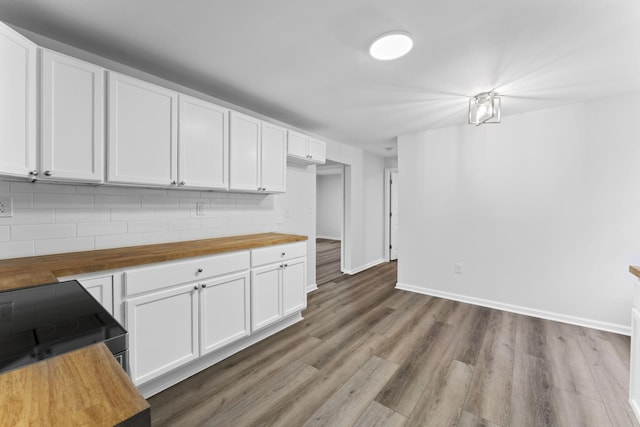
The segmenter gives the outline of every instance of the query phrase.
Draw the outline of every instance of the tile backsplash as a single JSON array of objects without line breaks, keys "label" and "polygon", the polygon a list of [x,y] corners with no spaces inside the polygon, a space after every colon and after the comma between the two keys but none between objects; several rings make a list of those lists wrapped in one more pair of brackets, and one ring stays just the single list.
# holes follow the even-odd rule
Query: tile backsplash
[{"label": "tile backsplash", "polygon": [[[278,195],[251,194],[182,190],[157,189],[19,182],[0,180],[0,197],[11,197],[13,201],[13,218],[0,218],[0,259],[147,244],[274,231],[282,220],[277,208]],[[203,203],[202,215],[197,215],[196,203]]]}]

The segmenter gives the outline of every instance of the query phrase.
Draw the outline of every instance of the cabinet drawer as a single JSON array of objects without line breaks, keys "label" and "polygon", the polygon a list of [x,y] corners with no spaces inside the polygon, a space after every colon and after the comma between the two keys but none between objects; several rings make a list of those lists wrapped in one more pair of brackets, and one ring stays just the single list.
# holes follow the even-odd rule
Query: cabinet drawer
[{"label": "cabinet drawer", "polygon": [[290,244],[271,246],[263,248],[255,249],[251,251],[251,264],[253,267],[277,262],[290,259],[306,256],[306,242],[299,242]]},{"label": "cabinet drawer", "polygon": [[207,278],[248,269],[250,265],[249,251],[238,252],[195,258],[184,261],[172,261],[128,270],[124,273],[125,285],[125,295],[128,296],[172,286],[190,281],[203,280]]}]

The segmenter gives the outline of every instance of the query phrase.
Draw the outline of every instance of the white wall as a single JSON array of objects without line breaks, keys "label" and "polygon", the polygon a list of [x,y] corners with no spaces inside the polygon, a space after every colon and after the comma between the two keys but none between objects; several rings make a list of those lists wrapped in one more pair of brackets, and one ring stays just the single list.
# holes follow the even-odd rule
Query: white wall
[{"label": "white wall", "polygon": [[337,240],[341,240],[341,235],[343,206],[342,176],[340,172],[336,174],[317,175],[317,182],[316,207],[317,211],[316,218],[316,236],[319,237]]},{"label": "white wall", "polygon": [[305,235],[308,236],[307,245],[307,259],[308,263],[307,274],[307,286],[310,290],[316,288],[316,229],[315,225],[316,211],[316,166],[303,167],[292,164],[287,167],[287,193],[278,196],[276,203],[276,210],[279,214],[277,232]]},{"label": "white wall", "polygon": [[348,165],[345,169],[345,198],[348,202],[345,206],[345,224],[344,259],[345,273],[355,273],[384,261],[384,227],[383,216],[384,182],[384,158],[348,145],[334,143],[330,141],[327,144],[327,159]]},{"label": "white wall", "polygon": [[[422,292],[441,295],[625,333],[629,333],[633,277],[628,272],[629,264],[640,264],[640,146],[636,124],[640,108],[640,98],[629,96],[505,117],[500,125],[451,127],[399,137],[399,165],[405,185],[400,188],[400,208],[403,214],[399,237],[403,255],[399,262],[398,286]],[[453,274],[456,261],[463,265],[463,275]]]}]

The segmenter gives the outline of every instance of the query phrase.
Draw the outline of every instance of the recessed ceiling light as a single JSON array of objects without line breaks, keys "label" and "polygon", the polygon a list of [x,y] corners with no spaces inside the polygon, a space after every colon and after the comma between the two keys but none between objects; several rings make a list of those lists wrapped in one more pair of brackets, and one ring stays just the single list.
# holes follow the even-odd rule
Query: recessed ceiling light
[{"label": "recessed ceiling light", "polygon": [[413,41],[408,33],[403,31],[393,31],[378,36],[372,43],[369,49],[369,52],[372,57],[379,60],[391,60],[399,58],[407,54],[413,48]]}]

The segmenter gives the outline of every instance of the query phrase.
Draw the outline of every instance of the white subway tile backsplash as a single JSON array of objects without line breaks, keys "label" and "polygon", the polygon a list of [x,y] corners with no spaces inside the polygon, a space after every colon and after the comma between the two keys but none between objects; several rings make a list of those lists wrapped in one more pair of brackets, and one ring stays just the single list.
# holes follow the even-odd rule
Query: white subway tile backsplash
[{"label": "white subway tile backsplash", "polygon": [[127,209],[140,208],[141,206],[141,196],[114,196],[103,195],[99,196],[95,196],[95,208],[111,208],[118,209],[129,208]]},{"label": "white subway tile backsplash", "polygon": [[190,210],[186,209],[174,208],[159,208],[155,210],[155,219],[185,219],[190,218],[191,214]]},{"label": "white subway tile backsplash", "polygon": [[[171,189],[153,189],[86,185],[78,186],[62,184],[17,182],[0,180],[0,194],[12,197],[14,204],[14,216],[10,218],[0,218],[0,258],[7,258],[128,246],[185,240],[193,240],[247,233],[274,231],[283,212],[276,212],[278,196]],[[203,215],[196,215],[196,203],[204,203]]]},{"label": "white subway tile backsplash", "polygon": [[40,224],[36,225],[11,225],[11,241],[32,240],[37,240],[59,238],[72,237],[76,237],[76,224]]},{"label": "white subway tile backsplash", "polygon": [[41,193],[72,194],[76,193],[76,186],[71,185],[55,184],[37,182],[33,183],[29,182],[10,182],[10,191],[13,193]]},{"label": "white subway tile backsplash", "polygon": [[168,222],[169,230],[179,230],[198,229],[202,227],[201,220],[199,219],[175,219]]},{"label": "white subway tile backsplash", "polygon": [[167,232],[162,232],[144,233],[142,236],[143,244],[150,244],[171,242],[180,240],[180,233],[177,231],[165,231]]},{"label": "white subway tile backsplash", "polygon": [[172,198],[165,196],[157,196],[142,196],[142,208],[180,208],[180,203],[178,198]]},{"label": "white subway tile backsplash", "polygon": [[170,190],[166,189],[155,189],[147,188],[128,187],[126,190],[126,194],[136,196],[138,195],[143,196],[152,196],[167,197],[167,195]]},{"label": "white subway tile backsplash", "polygon": [[165,231],[169,230],[169,220],[151,220],[149,221],[128,221],[128,233],[143,233]]},{"label": "white subway tile backsplash", "polygon": [[127,222],[108,222],[86,223],[77,223],[77,236],[97,236],[104,235],[127,234]]},{"label": "white subway tile backsplash", "polygon": [[74,206],[76,208],[94,208],[94,196],[90,195],[64,194],[58,194],[38,193],[34,195],[33,208],[62,208],[70,206]]},{"label": "white subway tile backsplash", "polygon": [[142,234],[123,234],[119,235],[97,236],[95,238],[95,249],[102,249],[120,247],[143,245]]},{"label": "white subway tile backsplash", "polygon": [[95,250],[95,241],[93,237],[81,237],[79,238],[69,238],[59,239],[37,240],[35,242],[35,255],[42,255],[67,252],[75,252],[91,250]]},{"label": "white subway tile backsplash", "polygon": [[34,241],[29,241],[15,242],[0,242],[0,258],[4,259],[31,256],[35,255],[34,248]]},{"label": "white subway tile backsplash", "polygon": [[124,187],[98,186],[77,186],[77,194],[88,194],[96,196],[100,195],[125,196],[128,195],[128,188]]},{"label": "white subway tile backsplash", "polygon": [[111,218],[111,212],[107,209],[55,209],[55,223],[72,223],[95,222],[108,222]]},{"label": "white subway tile backsplash", "polygon": [[2,242],[9,241],[10,233],[10,227],[8,226],[0,226],[0,242]]},{"label": "white subway tile backsplash", "polygon": [[111,209],[111,220],[114,221],[144,220],[151,220],[155,218],[155,214],[154,210],[150,209]]},{"label": "white subway tile backsplash", "polygon": [[28,209],[33,208],[33,200],[34,198],[32,194],[22,193],[12,193],[7,195],[12,198],[13,202],[13,209]]},{"label": "white subway tile backsplash", "polygon": [[19,209],[14,207],[13,213],[13,217],[7,218],[0,218],[0,225],[37,224],[41,224],[54,223],[54,209]]}]

